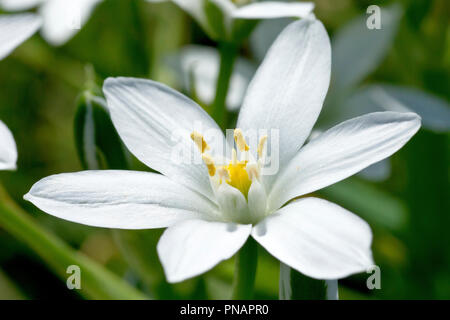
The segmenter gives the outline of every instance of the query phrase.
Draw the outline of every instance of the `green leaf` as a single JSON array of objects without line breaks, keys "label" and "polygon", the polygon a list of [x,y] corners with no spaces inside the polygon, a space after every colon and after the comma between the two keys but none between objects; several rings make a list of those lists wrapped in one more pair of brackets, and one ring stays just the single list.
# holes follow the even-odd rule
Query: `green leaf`
[{"label": "green leaf", "polygon": [[[83,167],[90,170],[97,169],[118,169],[127,170],[129,166],[124,149],[119,136],[112,122],[106,106],[106,100],[87,91],[80,96],[74,123],[75,138],[78,154]],[[159,263],[156,251],[156,245],[160,234],[160,230],[113,230],[113,234],[120,251],[145,288],[155,297],[167,299],[173,297],[172,287],[165,280],[162,268]]]},{"label": "green leaf", "polygon": [[35,219],[30,216],[19,207],[15,203],[4,190],[0,187],[0,225],[9,233],[26,244],[65,282],[69,276],[66,272],[68,266],[75,265],[79,266],[81,270],[81,289],[76,291],[87,298],[94,299],[146,299],[147,297],[142,293],[129,285],[113,273],[81,253],[74,250],[60,239],[37,224]]},{"label": "green leaf", "polygon": [[245,300],[252,299],[254,294],[255,276],[256,276],[257,264],[258,259],[257,254],[258,246],[255,240],[250,236],[244,245],[237,254],[236,259],[235,271],[233,283],[232,299],[237,300]]},{"label": "green leaf", "polygon": [[21,300],[25,299],[25,297],[20,290],[8,276],[0,269],[0,300]]},{"label": "green leaf", "polygon": [[226,21],[224,15],[223,10],[214,1],[208,0],[204,0],[204,9],[208,25],[211,29],[214,35],[213,37],[219,39],[223,40],[227,39]]},{"label": "green leaf", "polygon": [[161,264],[160,264],[156,249],[157,242],[163,230],[114,230],[113,234],[120,251],[132,269],[152,295],[152,297],[156,297],[159,299],[171,299],[175,298],[175,293],[172,285],[166,282]]},{"label": "green leaf", "polygon": [[280,300],[326,300],[328,299],[332,300],[337,299],[337,281],[333,280],[329,281],[312,279],[298,272],[286,265],[280,262],[280,272],[279,295]]},{"label": "green leaf", "polygon": [[79,99],[74,122],[74,132],[77,151],[81,162],[84,169],[122,169],[127,167],[127,159],[124,147],[113,125],[108,112],[104,98],[95,95],[89,91],[85,91]]},{"label": "green leaf", "polygon": [[350,178],[321,190],[318,193],[326,198],[343,206],[361,217],[370,223],[393,231],[402,229],[406,225],[408,214],[407,210],[402,201],[370,184],[354,178]]}]

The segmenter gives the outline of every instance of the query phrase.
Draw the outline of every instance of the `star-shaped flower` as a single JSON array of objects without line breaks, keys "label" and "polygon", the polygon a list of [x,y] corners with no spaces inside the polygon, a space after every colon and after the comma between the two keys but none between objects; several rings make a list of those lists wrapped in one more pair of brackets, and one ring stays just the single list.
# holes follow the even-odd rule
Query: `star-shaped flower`
[{"label": "star-shaped flower", "polygon": [[127,147],[136,157],[159,173],[107,170],[60,174],[45,178],[34,185],[25,198],[44,211],[57,217],[87,225],[112,228],[137,229],[168,227],[160,239],[157,249],[168,280],[174,283],[201,274],[236,253],[251,236],[280,261],[310,277],[321,279],[335,279],[366,270],[372,264],[371,231],[367,223],[347,210],[325,200],[308,196],[312,192],[333,184],[396,152],[416,133],[420,126],[420,118],[414,113],[381,112],[369,114],[343,122],[305,144],[322,107],[330,81],[331,59],[330,40],[321,22],[309,18],[291,23],[278,37],[249,85],[239,116],[236,128],[226,138],[208,114],[190,99],[164,85],[148,80],[128,78],[106,79],[104,90],[113,123]]}]

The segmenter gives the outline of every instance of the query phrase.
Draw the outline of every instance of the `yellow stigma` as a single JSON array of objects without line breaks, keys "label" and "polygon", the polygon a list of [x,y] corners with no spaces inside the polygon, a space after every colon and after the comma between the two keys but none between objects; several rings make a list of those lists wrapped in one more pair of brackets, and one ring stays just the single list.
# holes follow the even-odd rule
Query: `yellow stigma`
[{"label": "yellow stigma", "polygon": [[241,129],[235,129],[234,132],[234,137],[236,144],[240,151],[248,151],[249,149],[249,147],[246,142]]},{"label": "yellow stigma", "polygon": [[210,148],[206,142],[203,136],[203,135],[196,131],[193,131],[190,136],[193,141],[197,146],[199,150],[200,150],[202,154],[206,151],[204,150],[209,150]]},{"label": "yellow stigma", "polygon": [[[200,133],[193,131],[190,136],[201,152],[202,159],[208,170],[209,176],[220,184],[224,182],[237,189],[244,195],[246,199],[253,180],[260,178],[260,171],[259,164],[249,162],[248,155],[249,147],[247,144],[241,129],[235,129],[234,134],[234,138],[237,147],[241,154],[241,160],[238,159],[236,149],[232,149],[231,159],[229,161],[227,165],[216,166],[213,157],[205,151],[210,149],[204,138]],[[267,139],[267,135],[260,139],[257,151],[259,157],[262,157]]]}]

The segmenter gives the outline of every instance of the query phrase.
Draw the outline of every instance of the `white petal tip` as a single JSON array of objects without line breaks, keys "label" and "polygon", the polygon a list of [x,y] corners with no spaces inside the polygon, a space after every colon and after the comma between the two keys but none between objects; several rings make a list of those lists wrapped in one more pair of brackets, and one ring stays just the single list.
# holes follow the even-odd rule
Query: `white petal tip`
[{"label": "white petal tip", "polygon": [[310,18],[313,10],[314,10],[315,4],[311,2],[292,3],[269,1],[264,2],[260,2],[248,4],[233,11],[232,16],[238,19],[270,19],[287,17],[298,18]]},{"label": "white petal tip", "polygon": [[17,169],[17,165],[14,163],[7,163],[9,164],[4,164],[0,165],[0,171],[16,171]]},{"label": "white petal tip", "polygon": [[27,201],[32,202],[31,199],[32,197],[30,193],[26,193],[23,197],[23,199]]},{"label": "white petal tip", "polygon": [[421,116],[416,113],[412,112],[407,112],[409,113],[404,113],[404,114],[406,117],[405,121],[411,121],[413,124],[413,129],[414,129],[416,133],[420,128],[422,124],[422,120]]}]

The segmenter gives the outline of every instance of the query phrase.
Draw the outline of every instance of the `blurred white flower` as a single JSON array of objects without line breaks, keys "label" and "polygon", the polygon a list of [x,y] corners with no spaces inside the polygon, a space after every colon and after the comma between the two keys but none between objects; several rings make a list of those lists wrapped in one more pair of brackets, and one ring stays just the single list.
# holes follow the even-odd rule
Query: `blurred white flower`
[{"label": "blurred white flower", "polygon": [[[11,53],[15,48],[34,34],[41,24],[40,18],[38,16],[31,14],[16,14],[14,15],[0,15],[0,60],[1,60]],[[12,134],[6,125],[0,120],[0,170],[12,170],[16,169],[17,155],[17,148]]]},{"label": "blurred white flower", "polygon": [[103,0],[16,0],[0,0],[0,8],[9,11],[14,11],[27,10],[32,8],[39,7],[38,13],[43,17],[43,23],[41,31],[42,35],[47,41],[53,45],[61,45],[65,43],[74,36],[87,21],[96,5]]},{"label": "blurred white flower", "polygon": [[342,114],[341,119],[349,118],[370,112],[381,111],[414,112],[418,114],[422,117],[422,126],[429,130],[437,133],[450,131],[450,106],[446,101],[417,89],[403,86],[386,84],[370,84],[357,89],[342,103],[340,113]]},{"label": "blurred white flower", "polygon": [[[185,90],[191,92],[191,96],[195,96],[202,104],[210,105],[213,102],[216,91],[217,80],[219,72],[220,62],[220,57],[217,49],[211,47],[195,45],[190,45],[183,48],[169,59],[169,63],[179,77],[178,78]],[[237,110],[241,105],[243,99],[249,83],[256,69],[251,62],[243,58],[238,58],[234,66],[233,72],[230,81],[230,86],[227,94],[226,103],[227,109],[231,111]]]},{"label": "blurred white flower", "polygon": [[17,150],[15,142],[12,134],[6,125],[0,120],[0,170],[16,170],[17,154]]},{"label": "blurred white flower", "polygon": [[41,19],[37,16],[33,14],[16,14],[12,15],[0,15],[0,61],[7,56],[18,46],[34,34],[41,24]]},{"label": "blurred white flower", "polygon": [[[309,197],[301,197],[351,176],[369,165],[391,155],[404,145],[420,127],[420,118],[414,113],[381,112],[368,114],[339,124],[304,145],[319,114],[329,85],[331,69],[331,50],[328,34],[320,21],[305,19],[290,24],[278,37],[249,85],[234,133],[234,141],[228,141],[217,125],[201,107],[188,98],[164,85],[148,80],[129,78],[112,78],[105,80],[104,91],[113,122],[125,144],[136,157],[161,174],[129,171],[87,171],[50,176],[36,183],[24,197],[46,212],[60,218],[88,225],[112,228],[139,229],[168,227],[160,239],[157,249],[168,280],[175,283],[200,274],[236,253],[251,236],[280,261],[310,277],[321,279],[335,279],[366,270],[372,263],[371,245],[372,237],[370,228],[361,218],[326,200]],[[279,162],[279,170],[272,175],[265,175],[265,157]],[[186,153],[191,161],[173,161],[176,148]],[[246,132],[260,132],[265,130],[267,134],[255,136],[254,143],[245,137]],[[273,158],[275,144],[279,147],[279,157]],[[230,153],[224,153],[222,146],[229,146]]]},{"label": "blurred white flower", "polygon": [[[311,14],[314,8],[314,3],[310,2],[293,2],[263,1],[259,2],[251,0],[166,0],[171,1],[192,16],[197,22],[211,38],[230,41],[235,41],[239,39],[251,29],[251,25],[241,24],[240,20],[247,20],[270,19],[285,17],[305,18]],[[146,0],[149,2],[158,3],[166,1],[163,0]]]}]

